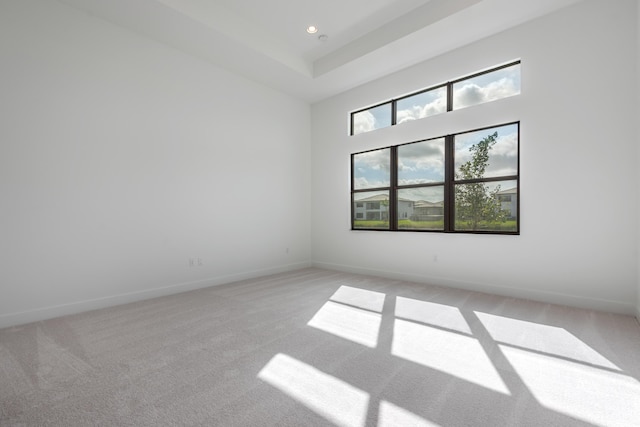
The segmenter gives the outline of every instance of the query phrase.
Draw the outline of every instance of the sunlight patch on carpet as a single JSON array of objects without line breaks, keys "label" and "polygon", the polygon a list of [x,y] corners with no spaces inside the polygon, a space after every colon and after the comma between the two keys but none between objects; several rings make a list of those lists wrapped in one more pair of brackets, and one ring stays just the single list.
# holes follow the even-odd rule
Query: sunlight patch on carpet
[{"label": "sunlight patch on carpet", "polygon": [[323,372],[309,365],[290,356],[280,353],[273,357],[259,373],[257,377],[266,382],[305,406],[322,417],[339,426],[352,426],[356,427],[365,425],[369,400],[369,394],[333,376]]},{"label": "sunlight patch on carpet", "polygon": [[314,316],[307,324],[307,325],[331,334],[351,341],[374,349],[377,345],[379,328],[381,323],[381,314],[334,302],[328,301]]},{"label": "sunlight patch on carpet", "polygon": [[396,427],[400,426],[423,427],[440,427],[439,425],[429,421],[403,408],[383,400],[380,403],[380,410],[378,420],[378,427]]},{"label": "sunlight patch on carpet", "polygon": [[503,345],[500,345],[501,350],[532,394],[540,404],[550,409],[593,424],[607,426],[637,426],[640,419],[640,382],[627,375],[574,362]]},{"label": "sunlight patch on carpet", "polygon": [[611,369],[619,370],[621,369],[591,347],[563,328],[516,319],[480,312],[474,312],[495,341],[502,343],[533,350]]},{"label": "sunlight patch on carpet", "polygon": [[382,293],[343,285],[331,296],[330,300],[336,302],[358,307],[369,311],[382,312],[386,294]]},{"label": "sunlight patch on carpet", "polygon": [[463,335],[395,318],[392,351],[393,355],[448,374],[502,394],[510,395],[510,392],[494,366],[477,339]]},{"label": "sunlight patch on carpet", "polygon": [[451,306],[403,297],[396,297],[395,314],[396,317],[408,320],[415,321],[453,330],[471,335],[472,332],[467,322],[458,308]]}]

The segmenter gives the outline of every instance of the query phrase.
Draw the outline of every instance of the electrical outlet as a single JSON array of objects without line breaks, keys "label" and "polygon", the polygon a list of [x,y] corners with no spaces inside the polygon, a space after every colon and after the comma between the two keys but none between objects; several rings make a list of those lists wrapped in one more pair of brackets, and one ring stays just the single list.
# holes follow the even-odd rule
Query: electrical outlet
[{"label": "electrical outlet", "polygon": [[198,258],[197,261],[197,265],[199,266],[203,266],[203,260],[202,258]]},{"label": "electrical outlet", "polygon": [[195,259],[193,258],[189,258],[189,267],[194,267],[195,265]]}]

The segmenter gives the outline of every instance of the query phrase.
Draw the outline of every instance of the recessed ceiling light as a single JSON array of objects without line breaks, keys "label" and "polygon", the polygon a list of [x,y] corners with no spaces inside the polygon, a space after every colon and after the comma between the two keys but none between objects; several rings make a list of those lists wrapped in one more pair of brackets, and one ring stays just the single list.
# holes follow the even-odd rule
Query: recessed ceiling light
[{"label": "recessed ceiling light", "polygon": [[311,25],[312,26],[307,27],[306,31],[310,34],[315,34],[318,30],[319,29],[315,26]]},{"label": "recessed ceiling light", "polygon": [[318,36],[318,40],[321,42],[326,42],[328,40],[328,36],[324,34],[322,34]]}]

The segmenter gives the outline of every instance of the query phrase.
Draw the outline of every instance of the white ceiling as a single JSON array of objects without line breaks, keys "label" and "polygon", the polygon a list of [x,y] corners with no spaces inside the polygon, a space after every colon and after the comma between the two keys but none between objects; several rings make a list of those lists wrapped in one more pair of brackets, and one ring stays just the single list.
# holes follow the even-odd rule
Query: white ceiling
[{"label": "white ceiling", "polygon": [[[356,86],[535,18],[583,0],[267,0],[60,0],[72,6],[206,60],[252,79],[310,102],[315,102]],[[309,36],[305,30],[310,24],[319,27],[318,33]],[[326,41],[317,40],[320,34],[328,36]]]}]

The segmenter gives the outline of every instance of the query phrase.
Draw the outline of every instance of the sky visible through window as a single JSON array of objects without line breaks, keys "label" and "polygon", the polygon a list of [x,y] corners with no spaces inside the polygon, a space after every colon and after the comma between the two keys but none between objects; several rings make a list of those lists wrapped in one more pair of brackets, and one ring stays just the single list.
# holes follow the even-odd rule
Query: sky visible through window
[{"label": "sky visible through window", "polygon": [[[455,170],[459,170],[460,166],[471,159],[470,147],[479,142],[488,135],[497,132],[496,142],[490,151],[489,162],[483,178],[503,176],[518,175],[518,123],[455,135]],[[444,182],[444,137],[432,140],[424,141],[398,146],[398,186]],[[390,186],[390,149],[386,148],[354,155],[354,190],[385,187]],[[443,187],[433,187],[404,189],[399,193],[400,197],[410,200],[426,200],[430,202],[442,202],[444,197]],[[377,195],[388,195],[388,191],[374,191],[358,194],[357,199],[366,198]],[[509,186],[514,187],[518,184],[514,182],[502,182],[501,189],[506,190]],[[487,183],[492,190],[498,183]]]},{"label": "sky visible through window", "polygon": [[483,178],[500,176],[515,175],[518,173],[518,124],[510,124],[504,126],[456,135],[455,140],[455,170],[457,174],[461,165],[470,160],[472,155],[470,148],[486,137],[496,132],[498,133],[495,145],[490,149],[488,165]]},{"label": "sky visible through window", "polygon": [[388,103],[354,114],[353,119],[353,134],[357,134],[367,132],[373,130],[391,126],[391,103]]},{"label": "sky visible through window", "polygon": [[359,154],[354,156],[354,189],[362,189],[382,187],[388,187],[390,184],[390,148],[377,150]]},{"label": "sky visible through window", "polygon": [[425,141],[403,145],[398,147],[398,184],[403,185],[422,184],[427,183],[440,182],[444,182],[444,138],[440,138],[433,140]]},{"label": "sky visible through window", "polygon": [[520,63],[515,65],[458,82],[453,85],[453,108],[454,110],[491,101],[520,94]]},{"label": "sky visible through window", "polygon": [[397,118],[396,122],[398,124],[446,112],[446,102],[447,92],[446,86],[401,99],[397,101]]},{"label": "sky visible through window", "polygon": [[[453,95],[453,102],[452,109],[455,110],[496,100],[520,94],[521,88],[521,67],[518,63],[513,65],[457,82],[452,85]],[[446,112],[446,85],[437,88],[400,99],[396,101],[396,123],[399,124]],[[353,114],[353,123],[352,134],[355,135],[386,127],[391,126],[391,102]]]}]

